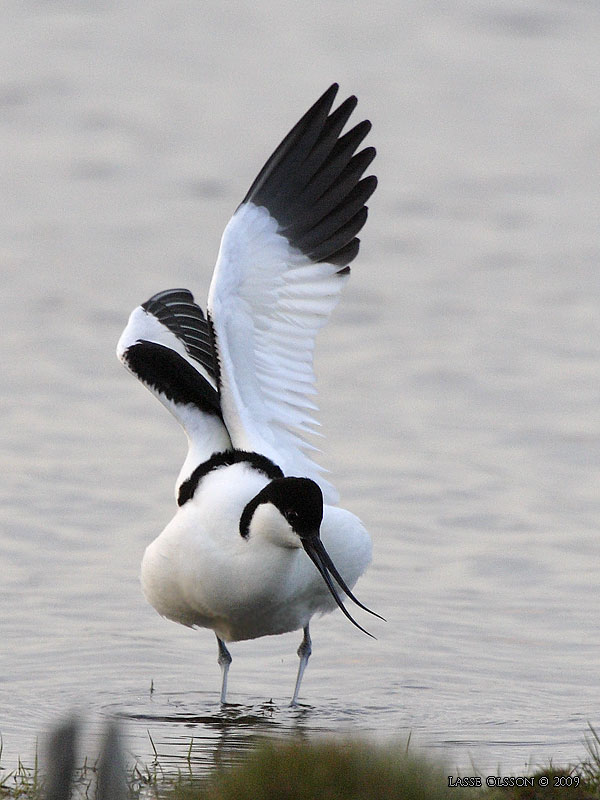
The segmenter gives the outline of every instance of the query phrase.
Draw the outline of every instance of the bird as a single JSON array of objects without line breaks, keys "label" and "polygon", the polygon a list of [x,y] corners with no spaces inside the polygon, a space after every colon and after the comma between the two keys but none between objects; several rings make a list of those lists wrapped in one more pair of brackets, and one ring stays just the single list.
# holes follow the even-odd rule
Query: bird
[{"label": "bird", "polygon": [[204,313],[187,288],[161,291],[133,310],[117,345],[117,357],[177,419],[188,437],[188,451],[175,485],[177,512],[162,532],[145,550],[140,571],[144,596],[160,615],[188,627],[210,629],[216,634],[221,678],[220,703],[226,705],[229,667],[232,659],[226,643],[302,630],[298,671],[290,705],[297,706],[302,680],[312,650],[311,617],[339,609],[357,628],[371,636],[344,606],[344,599],[382,619],[353,595],[352,589],[373,558],[371,537],[357,516],[338,506],[338,494],[314,460],[306,435],[315,432],[315,380],[313,358],[316,337],[338,302],[361,243],[357,235],[367,221],[367,201],[377,186],[376,176],[362,177],[377,153],[371,145],[358,150],[372,126],[367,119],[342,132],[358,102],[353,94],[332,110],[339,87],[335,82],[321,95],[273,151],[224,229]]}]

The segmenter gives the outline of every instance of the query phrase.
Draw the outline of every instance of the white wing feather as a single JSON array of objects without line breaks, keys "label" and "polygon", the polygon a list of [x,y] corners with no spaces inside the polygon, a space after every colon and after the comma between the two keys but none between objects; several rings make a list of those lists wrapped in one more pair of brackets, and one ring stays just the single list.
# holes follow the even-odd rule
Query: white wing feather
[{"label": "white wing feather", "polygon": [[277,463],[286,474],[312,477],[332,496],[333,491],[320,475],[320,468],[302,451],[311,447],[297,432],[313,432],[313,426],[318,424],[311,414],[317,408],[308,398],[316,393],[313,358],[316,333],[325,324],[338,299],[348,276],[339,274],[339,267],[324,263],[315,264],[278,232],[278,224],[265,208],[246,202],[236,212],[225,229],[208,299],[210,317],[215,330],[220,366],[220,396],[223,416],[235,447],[262,453]]},{"label": "white wing feather", "polygon": [[[231,449],[231,441],[220,414],[216,382],[213,377],[201,363],[190,355],[184,341],[176,335],[151,312],[139,305],[131,314],[117,345],[117,356],[127,369],[145,385],[173,415],[182,426],[188,438],[188,453],[177,480],[175,488],[176,498],[182,481],[186,479],[197,465],[207,460],[213,453]],[[156,296],[161,298],[169,292]]]},{"label": "white wing feather", "polygon": [[219,393],[223,418],[235,448],[257,451],[275,461],[286,475],[307,476],[318,482],[328,503],[338,499],[334,489],[320,476],[322,471],[306,453],[316,449],[303,438],[318,424],[311,414],[317,409],[310,399],[316,393],[313,366],[315,338],[337,303],[349,273],[348,265],[360,250],[357,234],[367,219],[366,201],[377,185],[376,177],[360,178],[376,154],[372,146],[355,152],[372,126],[365,120],[341,136],[341,132],[356,105],[356,97],[350,97],[330,112],[338,87],[334,83],[290,131],[263,167],[224,232],[208,298],[208,309],[219,368]]}]

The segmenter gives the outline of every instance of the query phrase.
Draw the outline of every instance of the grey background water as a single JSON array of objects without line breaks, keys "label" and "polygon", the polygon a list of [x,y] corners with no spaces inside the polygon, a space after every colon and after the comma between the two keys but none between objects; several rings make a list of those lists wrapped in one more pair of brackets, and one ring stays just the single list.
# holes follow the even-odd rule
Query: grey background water
[{"label": "grey background water", "polygon": [[[8,2],[3,5],[0,93],[2,492],[0,627],[0,721],[6,769],[29,757],[49,722],[76,708],[89,720],[92,749],[99,721],[116,712],[127,716],[128,751],[147,763],[153,755],[148,731],[165,764],[181,765],[188,751],[200,765],[238,757],[262,734],[341,732],[411,741],[456,766],[513,773],[550,758],[559,763],[583,757],[587,722],[598,723],[600,410],[599,61],[600,7],[584,0],[322,3],[262,2]],[[346,296],[318,345],[318,371],[325,462],[347,506],[362,517],[375,538],[375,563],[359,584],[359,596],[390,621],[370,623],[377,642],[360,635],[339,613],[314,623],[314,653],[304,682],[305,711],[286,709],[296,670],[297,634],[234,645],[230,689],[237,708],[224,716],[217,706],[219,677],[212,634],[189,631],[160,619],[141,597],[137,577],[142,550],[173,514],[172,486],[184,453],[184,437],[166,413],[116,362],[113,348],[130,310],[155,290],[187,285],[204,301],[222,229],[264,159],[297,117],[333,79],[360,98],[360,113],[373,121],[380,184]]]}]

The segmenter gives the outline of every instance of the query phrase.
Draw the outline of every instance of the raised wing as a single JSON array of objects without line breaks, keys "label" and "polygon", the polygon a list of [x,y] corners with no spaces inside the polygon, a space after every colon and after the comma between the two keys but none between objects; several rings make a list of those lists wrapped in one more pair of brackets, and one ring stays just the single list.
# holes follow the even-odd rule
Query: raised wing
[{"label": "raised wing", "polygon": [[208,459],[214,453],[231,448],[231,442],[223,421],[217,388],[216,363],[207,320],[190,292],[184,289],[166,290],[155,295],[133,311],[117,345],[117,357],[161,402],[183,426],[189,441],[189,451],[176,485],[176,490],[198,464]]},{"label": "raised wing", "polygon": [[376,154],[372,146],[355,153],[370,129],[370,122],[363,121],[343,135],[339,135],[358,101],[351,96],[330,114],[338,86],[333,84],[292,129],[266,163],[224,231],[209,294],[208,306],[219,366],[219,389],[223,416],[234,447],[260,452],[280,465],[285,474],[311,477],[322,486],[327,500],[333,503],[336,493],[320,475],[322,471],[304,451],[313,449],[302,436],[317,424],[311,415],[316,408],[309,398],[316,393],[313,360],[315,337],[335,306],[359,249],[357,234],[368,218],[365,203],[376,187],[376,177],[360,178]]}]

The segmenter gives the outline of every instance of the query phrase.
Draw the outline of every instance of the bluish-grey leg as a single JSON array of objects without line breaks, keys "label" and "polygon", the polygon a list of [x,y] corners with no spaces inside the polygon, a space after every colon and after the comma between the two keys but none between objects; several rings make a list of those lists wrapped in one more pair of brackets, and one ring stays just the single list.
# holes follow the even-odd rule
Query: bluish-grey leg
[{"label": "bluish-grey leg", "polygon": [[220,701],[223,706],[226,702],[227,684],[227,680],[229,667],[232,661],[232,658],[224,642],[217,635],[218,649],[218,663],[221,669],[222,675],[222,683]]},{"label": "bluish-grey leg", "polygon": [[296,706],[301,683],[305,669],[312,651],[311,643],[311,639],[309,631],[309,625],[307,624],[304,629],[304,634],[303,639],[299,647],[297,652],[300,659],[299,667],[293,696],[290,705],[292,706]]}]

